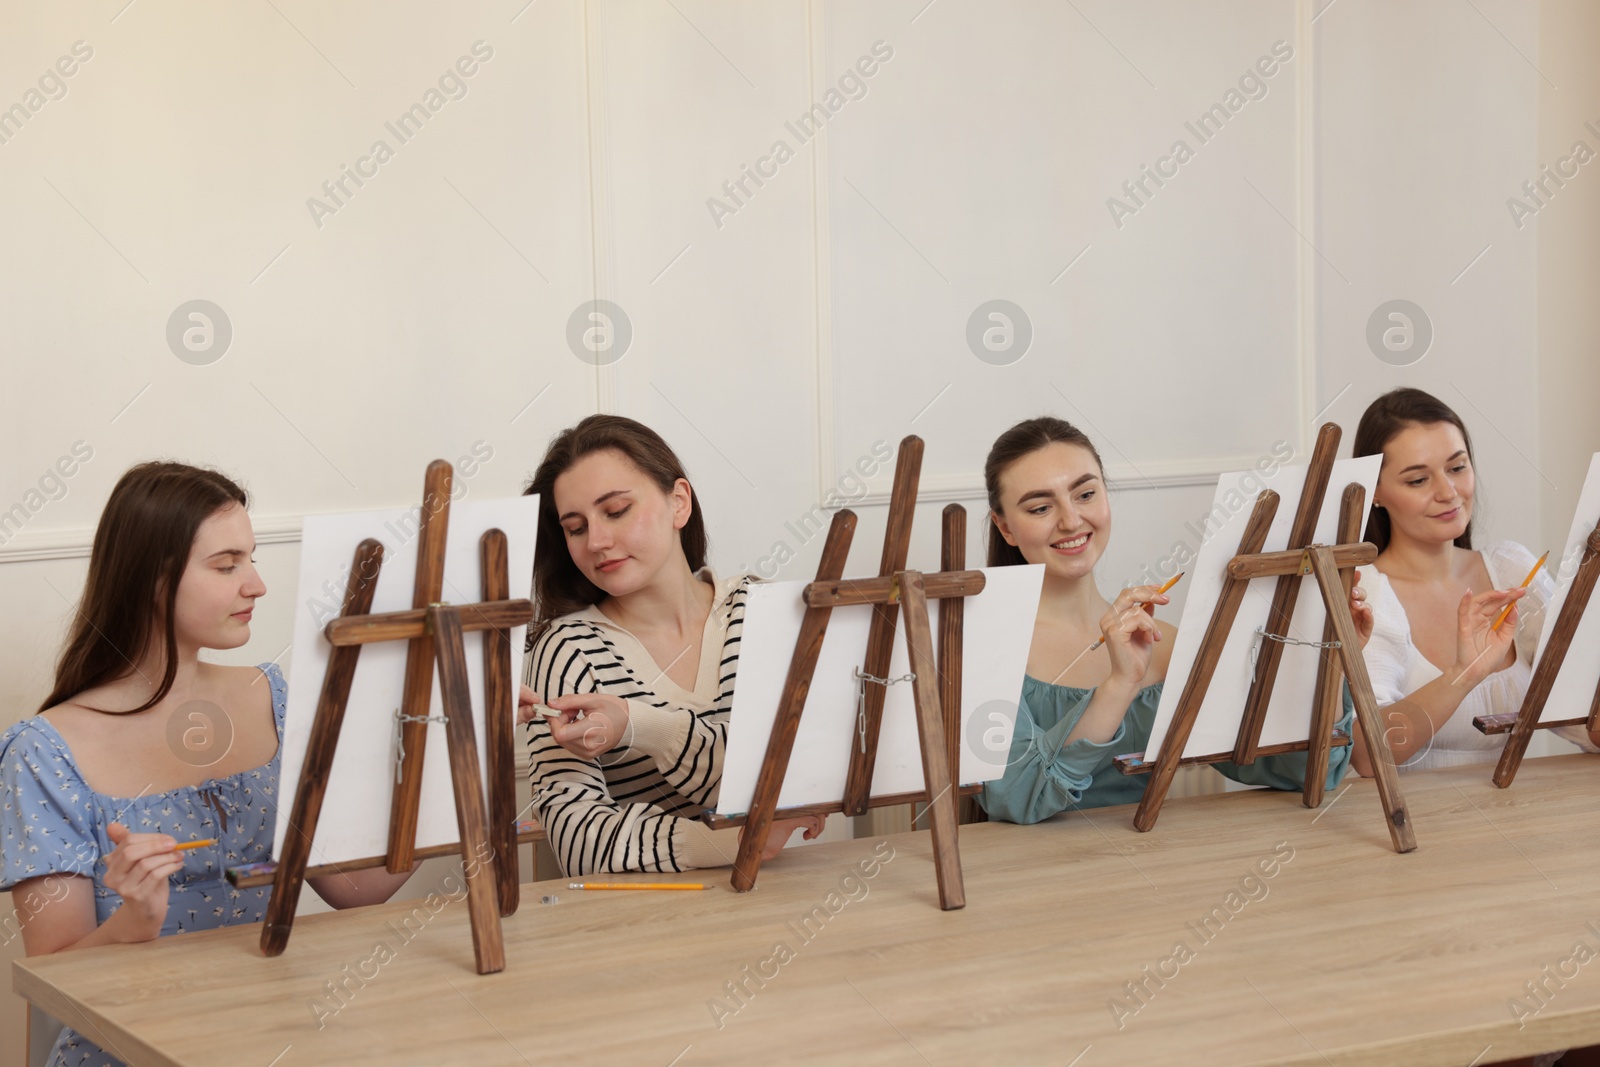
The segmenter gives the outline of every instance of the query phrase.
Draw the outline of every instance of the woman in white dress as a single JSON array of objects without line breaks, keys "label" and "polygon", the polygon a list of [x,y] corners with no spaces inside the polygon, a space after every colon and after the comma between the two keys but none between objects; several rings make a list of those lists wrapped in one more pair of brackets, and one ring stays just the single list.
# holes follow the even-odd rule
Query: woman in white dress
[{"label": "woman in white dress", "polygon": [[[1499,541],[1474,551],[1472,531],[1476,484],[1470,436],[1458,415],[1440,400],[1421,390],[1401,387],[1376,399],[1363,414],[1354,440],[1354,456],[1383,454],[1365,537],[1380,548],[1375,563],[1358,571],[1372,614],[1372,634],[1363,651],[1396,763],[1405,771],[1496,761],[1507,735],[1483,735],[1471,724],[1475,716],[1517,712],[1529,685],[1532,661],[1555,582],[1543,567],[1525,591],[1520,588],[1537,557],[1515,541]],[[1600,750],[1581,725],[1556,731],[1589,752]],[[1358,730],[1352,764],[1360,774],[1371,775],[1371,759]],[[1493,623],[1509,605],[1510,613],[1497,632]]]}]

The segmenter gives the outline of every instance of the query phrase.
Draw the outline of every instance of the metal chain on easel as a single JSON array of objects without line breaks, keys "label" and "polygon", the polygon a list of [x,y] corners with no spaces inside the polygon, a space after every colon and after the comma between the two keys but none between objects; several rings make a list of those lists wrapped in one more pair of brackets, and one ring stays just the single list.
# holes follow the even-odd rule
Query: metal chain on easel
[{"label": "metal chain on easel", "polygon": [[412,716],[404,714],[397,708],[394,713],[395,722],[394,737],[396,752],[396,785],[400,784],[402,780],[405,752],[403,742],[403,736],[404,724],[417,722],[426,723],[447,723],[449,719],[445,716]]},{"label": "metal chain on easel", "polygon": [[867,753],[867,723],[865,713],[865,685],[869,682],[887,687],[898,683],[914,681],[916,677],[915,673],[909,672],[897,678],[881,678],[865,672],[858,667],[853,669],[853,676],[857,681],[857,729],[861,753]]},{"label": "metal chain on easel", "polygon": [[1267,632],[1264,627],[1259,627],[1255,630],[1256,640],[1252,645],[1251,652],[1252,669],[1256,666],[1263,639],[1275,641],[1286,645],[1297,645],[1322,649],[1336,650],[1342,648],[1341,642],[1337,640],[1324,642],[1304,640]]}]

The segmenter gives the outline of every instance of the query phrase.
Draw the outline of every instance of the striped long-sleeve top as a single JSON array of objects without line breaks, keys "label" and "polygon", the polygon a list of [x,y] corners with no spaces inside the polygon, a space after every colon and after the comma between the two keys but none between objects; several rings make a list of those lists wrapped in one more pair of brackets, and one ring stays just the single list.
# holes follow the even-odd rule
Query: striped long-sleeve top
[{"label": "striped long-sleeve top", "polygon": [[629,733],[615,748],[594,760],[581,758],[557,744],[542,716],[527,725],[534,807],[556,857],[568,877],[602,872],[683,870],[731,863],[735,856],[727,834],[708,831],[696,816],[714,803],[720,782],[747,591],[753,578],[745,574],[718,582],[704,569],[697,576],[713,584],[714,596],[702,639],[700,664],[693,693],[673,682],[633,635],[593,607],[557,618],[528,649],[523,681],[545,700],[572,693],[604,692],[628,702]]}]

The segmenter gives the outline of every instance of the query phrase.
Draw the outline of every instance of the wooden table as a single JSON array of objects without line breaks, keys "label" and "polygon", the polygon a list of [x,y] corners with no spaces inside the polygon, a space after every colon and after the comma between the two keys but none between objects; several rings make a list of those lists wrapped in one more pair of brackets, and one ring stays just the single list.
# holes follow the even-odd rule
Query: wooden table
[{"label": "wooden table", "polygon": [[[552,882],[523,887],[523,908],[506,922],[507,972],[476,976],[464,903],[413,901],[299,919],[286,954],[266,960],[256,950],[259,927],[235,927],[16,962],[16,991],[142,1064],[342,1064],[359,1060],[397,1064],[848,1062],[852,1064],[1113,1063],[1465,1064],[1600,1042],[1600,762],[1577,755],[1527,761],[1511,790],[1493,788],[1487,766],[1404,777],[1421,847],[1408,856],[1393,853],[1371,780],[1347,782],[1316,812],[1300,807],[1297,795],[1254,792],[1195,797],[1169,804],[1153,833],[1134,832],[1129,807],[1073,814],[1033,827],[986,823],[961,830],[968,907],[939,912],[926,832],[792,849],[767,867],[755,892],[736,896],[720,871],[704,893],[586,893]],[[1542,981],[1550,991],[1542,1010],[1523,984]],[[875,850],[886,859],[865,879],[857,865]],[[1518,997],[1528,1006],[1521,1026],[1509,1006]]]}]

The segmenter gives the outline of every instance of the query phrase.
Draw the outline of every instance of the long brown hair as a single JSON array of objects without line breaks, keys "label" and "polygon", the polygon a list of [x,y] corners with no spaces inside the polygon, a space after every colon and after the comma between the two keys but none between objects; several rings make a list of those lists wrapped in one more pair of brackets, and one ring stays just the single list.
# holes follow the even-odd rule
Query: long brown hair
[{"label": "long brown hair", "polygon": [[[1380,455],[1388,443],[1402,431],[1413,425],[1451,424],[1460,430],[1470,461],[1475,466],[1471,437],[1464,423],[1454,410],[1433,395],[1415,388],[1401,387],[1384,394],[1371,403],[1361,417],[1353,443],[1353,457]],[[1391,538],[1391,524],[1387,512],[1374,504],[1369,510],[1365,540],[1374,544],[1380,552],[1385,550]],[[1470,520],[1462,535],[1453,542],[1457,547],[1471,549],[1472,524]]]},{"label": "long brown hair", "polygon": [[[1094,444],[1084,432],[1064,420],[1051,416],[1041,416],[1020,422],[1003,432],[995,441],[986,458],[984,473],[988,504],[994,516],[1003,513],[1000,491],[1000,477],[1010,465],[1025,456],[1055,443],[1073,444],[1084,448],[1093,456],[1103,475],[1104,465]],[[1007,542],[991,519],[988,532],[987,566],[1017,565],[1027,563],[1019,548]]]},{"label": "long brown hair", "polygon": [[[528,631],[528,647],[556,618],[602,601],[608,595],[593,583],[573,563],[559,519],[553,491],[555,480],[583,457],[604,450],[616,450],[636,466],[664,493],[670,493],[678,479],[688,480],[680,459],[657,433],[641,423],[622,416],[599,414],[587,417],[554,437],[523,495],[538,493],[540,500],[534,571],[535,619]],[[699,497],[691,491],[691,513],[680,533],[681,545],[691,571],[705,566],[708,544]]]},{"label": "long brown hair", "polygon": [[155,707],[170,691],[179,665],[174,615],[176,598],[199,525],[216,512],[232,504],[248,507],[247,493],[220,472],[172,462],[147,462],[128,469],[113,488],[96,528],[84,591],[65,646],[58,660],[53,690],[40,707],[40,712],[129,673],[159,639],[164,645],[164,676],[153,694],[132,713]]}]

